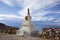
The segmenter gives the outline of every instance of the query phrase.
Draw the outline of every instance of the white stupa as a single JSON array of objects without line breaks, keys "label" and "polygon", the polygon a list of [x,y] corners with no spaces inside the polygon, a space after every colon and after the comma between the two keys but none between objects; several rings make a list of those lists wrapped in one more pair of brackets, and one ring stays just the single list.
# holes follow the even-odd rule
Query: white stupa
[{"label": "white stupa", "polygon": [[27,34],[31,34],[29,35],[34,34],[35,34],[37,30],[36,30],[32,21],[31,22],[32,16],[31,18],[29,10],[28,8],[27,16],[25,16],[25,19],[21,28],[17,31],[17,35],[20,36],[26,35]]}]

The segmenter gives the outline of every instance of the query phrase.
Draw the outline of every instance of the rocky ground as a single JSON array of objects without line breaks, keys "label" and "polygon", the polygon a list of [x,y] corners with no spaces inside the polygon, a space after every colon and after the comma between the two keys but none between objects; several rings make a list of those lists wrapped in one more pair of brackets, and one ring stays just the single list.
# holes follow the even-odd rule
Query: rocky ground
[{"label": "rocky ground", "polygon": [[16,36],[15,34],[5,34],[1,35],[0,33],[0,40],[54,40],[52,39],[46,39],[39,37],[33,37],[29,36],[23,37]]}]

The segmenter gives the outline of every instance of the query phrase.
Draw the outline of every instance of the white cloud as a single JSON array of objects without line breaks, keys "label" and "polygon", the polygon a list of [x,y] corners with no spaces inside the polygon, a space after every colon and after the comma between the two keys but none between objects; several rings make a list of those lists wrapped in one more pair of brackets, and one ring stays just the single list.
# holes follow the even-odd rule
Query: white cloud
[{"label": "white cloud", "polygon": [[43,12],[38,12],[32,15],[32,16],[41,17],[47,14],[49,14],[49,11],[41,11]]},{"label": "white cloud", "polygon": [[48,21],[52,21],[56,18],[48,18]]},{"label": "white cloud", "polygon": [[22,18],[19,16],[7,14],[0,14],[0,18]]},{"label": "white cloud", "polygon": [[59,20],[54,21],[56,22],[60,22],[60,18]]},{"label": "white cloud", "polygon": [[[30,12],[32,13],[31,15],[32,15],[32,16],[34,20],[53,20],[53,18],[50,18],[50,17],[42,17],[50,12],[49,11],[42,11],[44,7],[45,8],[45,7],[49,8],[49,7],[52,7],[59,3],[60,0],[1,0],[4,3],[11,6],[14,6],[15,4],[22,7],[22,9],[17,12],[19,13],[20,17],[17,17],[13,15],[7,15],[6,17],[8,18],[8,16],[9,16],[9,18],[23,18],[26,14],[27,13],[27,8],[30,8]],[[34,13],[33,12],[37,11],[37,10],[39,10],[38,12]],[[5,15],[0,15],[1,17],[4,16],[5,17]],[[39,10],[39,9],[42,9],[42,10]],[[60,12],[58,12],[59,14]],[[33,14],[33,15],[32,14]],[[50,19],[49,19],[50,18]]]},{"label": "white cloud", "polygon": [[0,18],[0,20],[4,20],[4,18]]},{"label": "white cloud", "polygon": [[32,15],[33,18],[31,19],[34,21],[46,20],[47,20],[48,17],[42,17],[45,15],[49,13],[49,11],[44,11],[42,12],[38,13],[40,12],[38,12]]},{"label": "white cloud", "polygon": [[13,6],[14,5],[12,0],[2,0],[0,1],[10,6]]},{"label": "white cloud", "polygon": [[3,14],[5,15],[1,14],[0,15],[0,21],[6,20],[16,22],[20,23],[21,20],[22,22],[22,17],[14,15],[10,14],[12,15],[8,14]]},{"label": "white cloud", "polygon": [[47,19],[47,21],[56,22],[58,22],[59,24],[60,20],[60,19],[57,19],[53,17],[51,17]]},{"label": "white cloud", "polygon": [[40,20],[39,16],[38,18],[36,17],[32,17],[32,21],[39,21]]},{"label": "white cloud", "polygon": [[48,11],[51,13],[55,13],[60,14],[60,11]]},{"label": "white cloud", "polygon": [[[22,10],[18,11],[19,14],[23,17],[25,16],[27,11],[26,10],[27,10],[27,8],[30,8],[32,14],[35,11],[40,9],[44,8],[44,7],[47,7],[51,5],[51,8],[54,5],[58,4],[58,2],[59,0],[34,0],[32,1],[32,0],[28,1],[26,0],[26,1],[22,2],[26,4],[23,4],[24,7],[23,8]],[[40,20],[40,18],[39,17],[45,16],[44,15],[48,14],[47,11],[43,11],[41,12],[41,9],[40,12],[36,12],[35,14],[33,14],[33,16],[36,16],[36,19]],[[37,17],[37,16],[39,16]],[[33,17],[34,18],[34,17]],[[39,19],[38,18],[39,18]]]}]

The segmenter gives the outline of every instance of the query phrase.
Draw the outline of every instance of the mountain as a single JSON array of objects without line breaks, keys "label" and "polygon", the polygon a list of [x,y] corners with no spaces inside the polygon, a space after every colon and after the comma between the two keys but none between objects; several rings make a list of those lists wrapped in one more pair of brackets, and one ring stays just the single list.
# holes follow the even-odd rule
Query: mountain
[{"label": "mountain", "polygon": [[[35,28],[40,31],[43,29],[41,28],[46,28],[53,27],[60,28],[60,23],[56,22],[43,21],[33,21]],[[14,26],[18,28],[22,27],[23,21],[19,20],[21,21],[18,22],[14,20],[15,21],[5,20],[2,22],[0,20],[0,22],[10,26],[14,27]]]},{"label": "mountain", "polygon": [[42,31],[42,28],[60,28],[60,24],[59,26],[60,23],[54,22],[42,21],[33,21],[35,26],[36,29],[37,27],[37,30]]},{"label": "mountain", "polygon": [[16,31],[20,28],[9,26],[3,23],[0,23],[0,33],[10,33],[8,34],[16,33]]}]

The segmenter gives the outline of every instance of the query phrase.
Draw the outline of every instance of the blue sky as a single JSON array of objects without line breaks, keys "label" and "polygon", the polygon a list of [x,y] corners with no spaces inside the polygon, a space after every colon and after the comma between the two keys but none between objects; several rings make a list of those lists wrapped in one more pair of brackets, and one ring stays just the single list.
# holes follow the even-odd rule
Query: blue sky
[{"label": "blue sky", "polygon": [[0,22],[2,23],[6,23],[4,24],[15,26],[19,26],[19,25],[22,21],[23,19],[24,21],[24,18],[27,13],[27,10],[29,7],[32,18],[32,21],[45,21],[52,22],[56,22],[60,24],[60,0],[0,0]]}]

